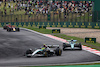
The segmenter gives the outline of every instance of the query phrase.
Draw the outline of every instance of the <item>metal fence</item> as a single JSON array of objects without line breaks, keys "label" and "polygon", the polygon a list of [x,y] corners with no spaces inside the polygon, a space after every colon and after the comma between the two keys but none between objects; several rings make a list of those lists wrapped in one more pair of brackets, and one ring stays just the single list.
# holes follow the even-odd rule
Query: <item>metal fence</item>
[{"label": "metal fence", "polygon": [[[93,22],[93,20],[92,19],[96,17],[93,17],[94,13],[95,13],[96,16],[98,16],[98,12],[84,12],[85,13],[80,12],[76,13],[77,12],[64,12],[66,13],[62,12],[64,13],[51,12],[48,14],[31,14],[33,15],[29,14],[29,15],[22,14],[14,15],[16,14],[12,15],[0,15],[0,22]],[[98,19],[95,20],[98,21]]]}]

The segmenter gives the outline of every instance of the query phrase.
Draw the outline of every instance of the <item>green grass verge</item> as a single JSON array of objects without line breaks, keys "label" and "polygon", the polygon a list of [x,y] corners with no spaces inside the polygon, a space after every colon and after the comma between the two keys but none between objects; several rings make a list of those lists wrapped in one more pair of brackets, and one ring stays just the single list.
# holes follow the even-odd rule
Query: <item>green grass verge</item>
[{"label": "green grass verge", "polygon": [[25,66],[28,67],[99,67],[100,65],[68,65],[60,66],[62,65],[58,66]]},{"label": "green grass verge", "polygon": [[72,36],[70,36],[63,34],[52,34],[52,30],[48,29],[40,29],[36,27],[23,27],[26,28],[42,33],[45,34],[51,34],[58,37],[68,40],[72,39],[77,40],[78,40],[78,42],[83,43],[81,44],[95,49],[100,50],[100,43],[85,43],[85,40],[84,39]]},{"label": "green grass verge", "polygon": [[23,27],[26,28],[39,32],[45,34],[51,34],[52,32],[52,30],[48,29],[40,29],[37,27]]}]

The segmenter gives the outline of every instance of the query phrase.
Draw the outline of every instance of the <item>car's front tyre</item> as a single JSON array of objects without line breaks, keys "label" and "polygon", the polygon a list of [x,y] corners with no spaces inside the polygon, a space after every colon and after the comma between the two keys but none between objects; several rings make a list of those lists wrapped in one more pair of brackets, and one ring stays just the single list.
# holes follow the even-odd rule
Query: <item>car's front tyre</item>
[{"label": "car's front tyre", "polygon": [[43,53],[45,57],[49,57],[48,51],[47,53],[46,51]]},{"label": "car's front tyre", "polygon": [[82,50],[82,46],[80,42],[79,45],[80,50]]}]

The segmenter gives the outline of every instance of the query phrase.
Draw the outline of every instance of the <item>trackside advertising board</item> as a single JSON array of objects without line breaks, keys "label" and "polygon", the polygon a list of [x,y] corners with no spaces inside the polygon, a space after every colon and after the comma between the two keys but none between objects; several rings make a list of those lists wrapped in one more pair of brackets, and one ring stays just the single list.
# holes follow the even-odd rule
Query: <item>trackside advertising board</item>
[{"label": "trackside advertising board", "polygon": [[96,38],[90,38],[86,37],[85,39],[85,43],[96,43]]},{"label": "trackside advertising board", "polygon": [[52,33],[60,33],[60,29],[52,29]]},{"label": "trackside advertising board", "polygon": [[50,27],[58,27],[71,28],[91,28],[100,29],[100,23],[98,22],[0,22],[0,26],[5,26],[7,24],[15,25],[16,26],[20,26],[18,27],[23,26],[21,27],[27,26],[25,27],[30,26],[35,27],[35,26],[39,27],[39,26],[43,28],[45,27],[43,26]]},{"label": "trackside advertising board", "polygon": [[39,29],[46,29],[46,26],[39,26]]}]

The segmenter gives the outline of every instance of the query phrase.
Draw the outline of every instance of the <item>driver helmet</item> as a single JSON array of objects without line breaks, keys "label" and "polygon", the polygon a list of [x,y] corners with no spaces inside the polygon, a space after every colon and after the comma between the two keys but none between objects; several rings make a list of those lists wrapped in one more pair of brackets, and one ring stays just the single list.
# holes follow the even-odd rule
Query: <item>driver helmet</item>
[{"label": "driver helmet", "polygon": [[70,40],[73,41],[73,39]]},{"label": "driver helmet", "polygon": [[43,47],[47,47],[46,44],[43,44]]}]

